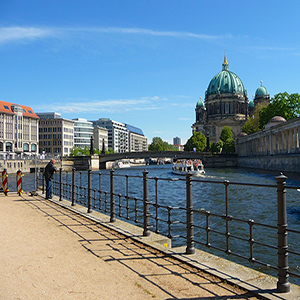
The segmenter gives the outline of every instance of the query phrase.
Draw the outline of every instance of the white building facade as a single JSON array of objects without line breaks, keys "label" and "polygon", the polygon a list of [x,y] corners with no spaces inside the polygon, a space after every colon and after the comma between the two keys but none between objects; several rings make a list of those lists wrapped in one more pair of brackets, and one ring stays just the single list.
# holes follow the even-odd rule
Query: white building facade
[{"label": "white building facade", "polygon": [[127,152],[129,151],[128,138],[128,133],[129,133],[125,125],[125,124],[105,118],[101,118],[96,121],[91,121],[95,127],[97,126],[106,128],[108,131],[108,149],[112,150],[116,153],[120,153]]},{"label": "white building facade", "polygon": [[98,127],[97,126],[106,128],[108,131],[108,149],[110,149],[117,153],[130,152],[139,152],[148,150],[148,140],[144,135],[141,129],[127,124],[111,120],[107,118],[101,118],[97,121],[93,121],[94,127]]},{"label": "white building facade", "polygon": [[83,149],[86,147],[90,148],[91,138],[93,135],[94,130],[93,123],[86,120],[87,119],[80,118],[76,118],[71,120],[74,122],[74,146]]},{"label": "white building facade", "polygon": [[0,101],[0,153],[3,154],[14,153],[19,154],[30,153],[34,153],[38,152],[38,134],[39,118],[30,107],[26,106],[3,101]]},{"label": "white building facade", "polygon": [[74,145],[74,122],[71,120],[61,118],[61,114],[54,112],[50,112],[48,113],[36,113],[40,117],[39,128],[39,152],[42,154],[46,154],[50,156],[56,156],[54,155],[63,156],[69,156]]},{"label": "white building facade", "polygon": [[126,124],[126,127],[129,133],[129,152],[138,152],[147,151],[148,149],[148,141],[147,137],[145,137],[141,129],[138,128],[134,126]]},{"label": "white building facade", "polygon": [[103,146],[104,144],[104,149],[105,151],[108,150],[108,129],[101,127],[97,126],[95,127],[94,128],[94,148],[100,150],[100,154],[103,150]]}]

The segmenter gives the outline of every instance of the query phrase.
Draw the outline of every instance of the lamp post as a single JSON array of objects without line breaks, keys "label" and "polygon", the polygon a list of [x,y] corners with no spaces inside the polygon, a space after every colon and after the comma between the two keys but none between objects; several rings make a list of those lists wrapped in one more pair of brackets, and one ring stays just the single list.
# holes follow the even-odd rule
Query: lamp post
[{"label": "lamp post", "polygon": [[209,130],[207,130],[206,133],[206,141],[207,143],[206,148],[206,152],[209,152],[210,149],[209,144]]},{"label": "lamp post", "polygon": [[90,155],[94,155],[94,140],[93,136],[91,136],[90,141]]}]

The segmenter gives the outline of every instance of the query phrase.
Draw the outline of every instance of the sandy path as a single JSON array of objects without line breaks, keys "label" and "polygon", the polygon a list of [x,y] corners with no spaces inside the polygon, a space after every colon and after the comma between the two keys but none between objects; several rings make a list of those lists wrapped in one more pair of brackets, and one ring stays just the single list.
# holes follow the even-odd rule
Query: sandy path
[{"label": "sandy path", "polygon": [[155,250],[146,247],[100,225],[43,199],[39,197],[31,197],[26,195],[21,198],[17,196],[0,196],[0,234],[1,238],[0,257],[0,299],[60,299],[194,299],[257,299],[241,289],[229,285],[214,277],[186,265]]}]

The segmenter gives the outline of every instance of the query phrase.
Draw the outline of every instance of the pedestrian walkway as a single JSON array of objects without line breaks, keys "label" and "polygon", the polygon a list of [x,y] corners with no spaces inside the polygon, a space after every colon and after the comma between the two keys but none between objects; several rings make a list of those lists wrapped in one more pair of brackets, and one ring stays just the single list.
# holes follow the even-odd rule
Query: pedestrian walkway
[{"label": "pedestrian walkway", "polygon": [[[249,292],[183,262],[171,257],[165,253],[141,243],[81,215],[38,196],[31,196],[25,193],[22,197],[14,194],[0,196],[0,233],[1,237],[0,258],[0,299],[39,299],[135,299],[208,299],[261,299]],[[293,294],[275,294],[273,290],[266,293],[267,299],[299,299]]]}]

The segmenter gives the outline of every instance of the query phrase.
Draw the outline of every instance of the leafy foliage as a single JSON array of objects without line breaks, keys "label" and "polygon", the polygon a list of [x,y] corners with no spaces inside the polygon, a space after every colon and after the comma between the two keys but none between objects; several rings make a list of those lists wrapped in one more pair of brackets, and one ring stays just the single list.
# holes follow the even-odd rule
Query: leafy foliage
[{"label": "leafy foliage", "polygon": [[220,140],[224,142],[229,141],[227,140],[232,140],[233,138],[233,136],[231,128],[228,126],[224,126],[221,132],[220,136]]},{"label": "leafy foliage", "polygon": [[266,107],[262,108],[259,114],[260,117],[259,124],[260,129],[263,129],[268,122],[275,116],[280,116],[286,119],[287,121],[296,118],[300,116],[300,96],[298,93],[290,94],[290,95],[286,92],[277,94],[271,99],[271,103]]},{"label": "leafy foliage", "polygon": [[[76,147],[74,146],[71,151],[70,154],[70,156],[86,156],[90,155],[90,148],[87,146],[85,146],[85,148]],[[99,149],[95,149],[94,152],[95,154],[100,155],[101,155],[101,150]],[[114,151],[110,149],[105,151],[106,154],[113,154],[114,152]]]},{"label": "leafy foliage", "polygon": [[225,143],[224,141],[223,148],[222,152],[227,153],[234,153],[235,151],[235,142],[232,140],[227,140]]},{"label": "leafy foliage", "polygon": [[242,129],[242,131],[248,134],[251,134],[260,131],[260,117],[259,115],[262,108],[267,107],[269,103],[267,102],[263,102],[265,103],[260,103],[256,105],[253,114],[253,116],[249,118],[248,119]]},{"label": "leafy foliage", "polygon": [[152,143],[149,145],[148,150],[151,151],[176,151],[177,149],[172,145],[164,141],[159,137],[155,137],[152,139]]},{"label": "leafy foliage", "polygon": [[83,149],[79,147],[76,147],[74,146],[71,151],[70,154],[70,156],[83,156],[90,155],[90,151],[88,147],[87,146]]},{"label": "leafy foliage", "polygon": [[233,134],[231,129],[229,126],[225,126],[222,130],[221,132],[220,139],[223,143],[223,148],[222,152],[228,153],[232,153],[235,152],[235,143],[233,140]]},{"label": "leafy foliage", "polygon": [[194,132],[193,135],[192,135],[184,146],[184,151],[193,151],[194,148],[196,148],[196,151],[199,152],[204,152],[206,149],[207,140],[205,136],[202,132],[198,131],[200,132]]},{"label": "leafy foliage", "polygon": [[222,140],[219,140],[219,141],[215,143],[211,143],[210,148],[210,152],[213,153],[220,153],[221,149],[223,148],[223,144],[224,144]]}]

